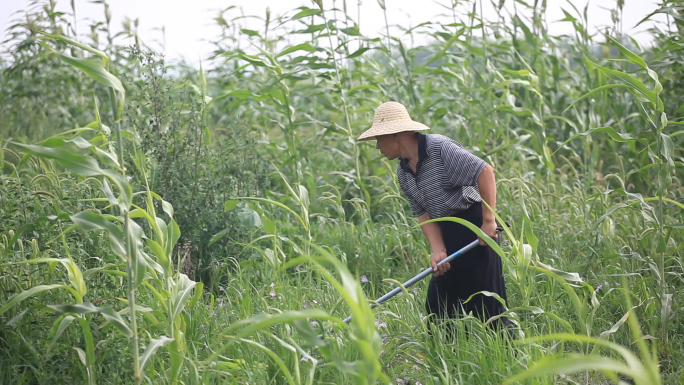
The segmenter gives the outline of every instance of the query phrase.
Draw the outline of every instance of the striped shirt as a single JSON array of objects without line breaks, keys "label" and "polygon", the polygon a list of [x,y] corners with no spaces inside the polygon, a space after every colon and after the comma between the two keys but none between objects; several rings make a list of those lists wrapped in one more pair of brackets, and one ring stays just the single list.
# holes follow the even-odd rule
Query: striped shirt
[{"label": "striped shirt", "polygon": [[476,203],[482,202],[477,183],[477,179],[486,165],[485,161],[470,153],[459,143],[443,135],[418,133],[419,160],[416,167],[417,171],[415,175],[409,165],[408,159],[402,158],[397,168],[397,175],[402,190],[409,202],[413,217],[418,217],[427,212],[431,218],[439,218],[447,216],[452,216]]}]

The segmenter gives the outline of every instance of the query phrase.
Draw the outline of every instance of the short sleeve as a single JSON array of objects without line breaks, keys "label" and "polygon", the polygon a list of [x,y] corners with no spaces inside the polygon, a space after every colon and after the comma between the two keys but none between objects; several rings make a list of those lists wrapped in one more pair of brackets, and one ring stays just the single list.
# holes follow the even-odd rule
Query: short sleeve
[{"label": "short sleeve", "polygon": [[425,213],[426,211],[417,201],[404,192],[405,195],[407,196],[412,214],[415,217],[419,217]]},{"label": "short sleeve", "polygon": [[406,176],[402,175],[398,172],[399,176],[398,180],[403,194],[409,202],[410,208],[413,216],[418,217],[424,214],[426,211],[425,209],[412,194],[410,194],[407,188],[406,184],[408,183],[406,180]]},{"label": "short sleeve", "polygon": [[452,186],[476,186],[478,177],[486,165],[485,161],[474,155],[458,144],[452,141],[445,141],[441,149],[441,155],[446,175]]}]

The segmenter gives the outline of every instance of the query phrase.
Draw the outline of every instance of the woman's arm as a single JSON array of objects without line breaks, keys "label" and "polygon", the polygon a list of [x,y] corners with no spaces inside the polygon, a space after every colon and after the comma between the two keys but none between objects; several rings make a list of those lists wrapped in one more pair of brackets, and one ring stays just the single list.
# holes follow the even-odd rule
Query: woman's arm
[{"label": "woman's arm", "polygon": [[[493,167],[491,165],[487,164],[480,174],[477,181],[479,190],[483,201],[487,203],[492,208],[490,209],[482,202],[482,214],[483,222],[481,228],[484,233],[495,239],[497,238],[496,228],[497,228],[495,217],[493,212],[491,211],[496,209],[496,197],[497,193],[496,188],[496,184]],[[478,237],[480,245],[484,245],[485,243],[482,239]]]},{"label": "woman's arm", "polygon": [[[421,228],[430,245],[431,251],[431,262],[434,276],[440,276],[450,269],[450,263],[445,263],[437,267],[438,262],[447,257],[446,249],[444,244],[440,227],[435,221],[431,223],[423,224]],[[418,217],[420,223],[422,223],[429,220],[430,218],[428,213],[425,213]]]}]

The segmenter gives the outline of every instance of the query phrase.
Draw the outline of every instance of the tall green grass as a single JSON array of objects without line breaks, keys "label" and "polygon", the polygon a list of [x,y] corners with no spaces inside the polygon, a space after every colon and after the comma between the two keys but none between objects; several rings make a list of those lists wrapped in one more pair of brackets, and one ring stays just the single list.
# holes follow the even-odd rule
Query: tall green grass
[{"label": "tall green grass", "polygon": [[[676,299],[682,295],[682,96],[673,92],[683,73],[673,62],[681,53],[681,2],[665,1],[657,12],[668,14],[670,24],[653,32],[657,45],[651,49],[639,47],[621,32],[622,2],[615,3],[613,27],[598,37],[588,34],[586,13],[567,2],[564,22],[574,25],[574,36],[551,37],[544,2],[498,2],[499,21],[482,21],[482,2],[449,3],[450,24],[427,22],[392,36],[386,19],[386,36],[370,39],[351,11],[351,2],[316,2],[281,16],[266,13],[264,32],[244,29],[234,7],[223,10],[215,20],[222,28],[210,65],[197,69],[181,64],[167,81],[153,74],[159,64],[139,59],[144,42],[127,51],[123,38],[109,33],[111,16],[105,3],[105,22],[92,25],[90,36],[65,27],[70,17],[56,12],[54,1],[14,25],[15,38],[2,46],[12,60],[2,67],[0,118],[3,122],[0,185],[0,322],[0,382],[23,384],[74,381],[86,383],[282,383],[509,384],[604,383],[677,384],[683,380],[680,309]],[[376,105],[391,99],[406,103],[413,118],[457,139],[496,168],[498,184],[497,214],[506,227],[502,253],[509,297],[506,315],[515,323],[515,341],[469,315],[432,326],[424,316],[425,281],[373,311],[367,304],[428,265],[429,250],[393,176],[396,165],[382,159],[373,147],[353,139],[371,124]],[[177,185],[157,183],[161,171],[200,167],[237,184],[222,208],[200,202],[219,185],[205,178],[178,181]],[[220,154],[223,134],[253,136],[254,163],[238,153],[236,169],[215,167],[204,154]],[[175,219],[195,215],[226,219],[226,229],[215,233],[200,252],[180,239],[207,230],[181,227]],[[248,183],[262,173],[269,173],[269,190]],[[407,43],[419,35],[430,35],[432,43],[416,47]],[[292,36],[305,37],[305,43],[290,44]],[[123,36],[136,34],[132,24]],[[350,326],[341,320],[352,314]]]}]

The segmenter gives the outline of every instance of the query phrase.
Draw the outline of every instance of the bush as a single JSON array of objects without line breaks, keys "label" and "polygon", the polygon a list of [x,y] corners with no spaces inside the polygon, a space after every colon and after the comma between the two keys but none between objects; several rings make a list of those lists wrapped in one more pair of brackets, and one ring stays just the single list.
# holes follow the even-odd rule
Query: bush
[{"label": "bush", "polygon": [[[180,226],[184,248],[189,259],[184,260],[185,272],[192,277],[194,273],[199,273],[199,278],[208,282],[209,277],[204,270],[213,260],[234,255],[241,249],[235,243],[244,242],[249,235],[241,226],[237,216],[232,213],[224,213],[224,203],[232,197],[242,195],[259,196],[266,183],[263,163],[256,154],[254,137],[245,126],[236,122],[234,126],[210,131],[204,118],[208,98],[200,88],[188,81],[184,81],[182,76],[172,80],[167,74],[168,68],[160,56],[132,48],[130,55],[140,61],[140,75],[137,79],[122,77],[129,86],[129,98],[126,111],[127,126],[133,127],[138,137],[139,150],[143,151],[147,158],[150,188],[175,205],[175,218]],[[225,229],[227,236],[210,246],[211,236]]]}]

